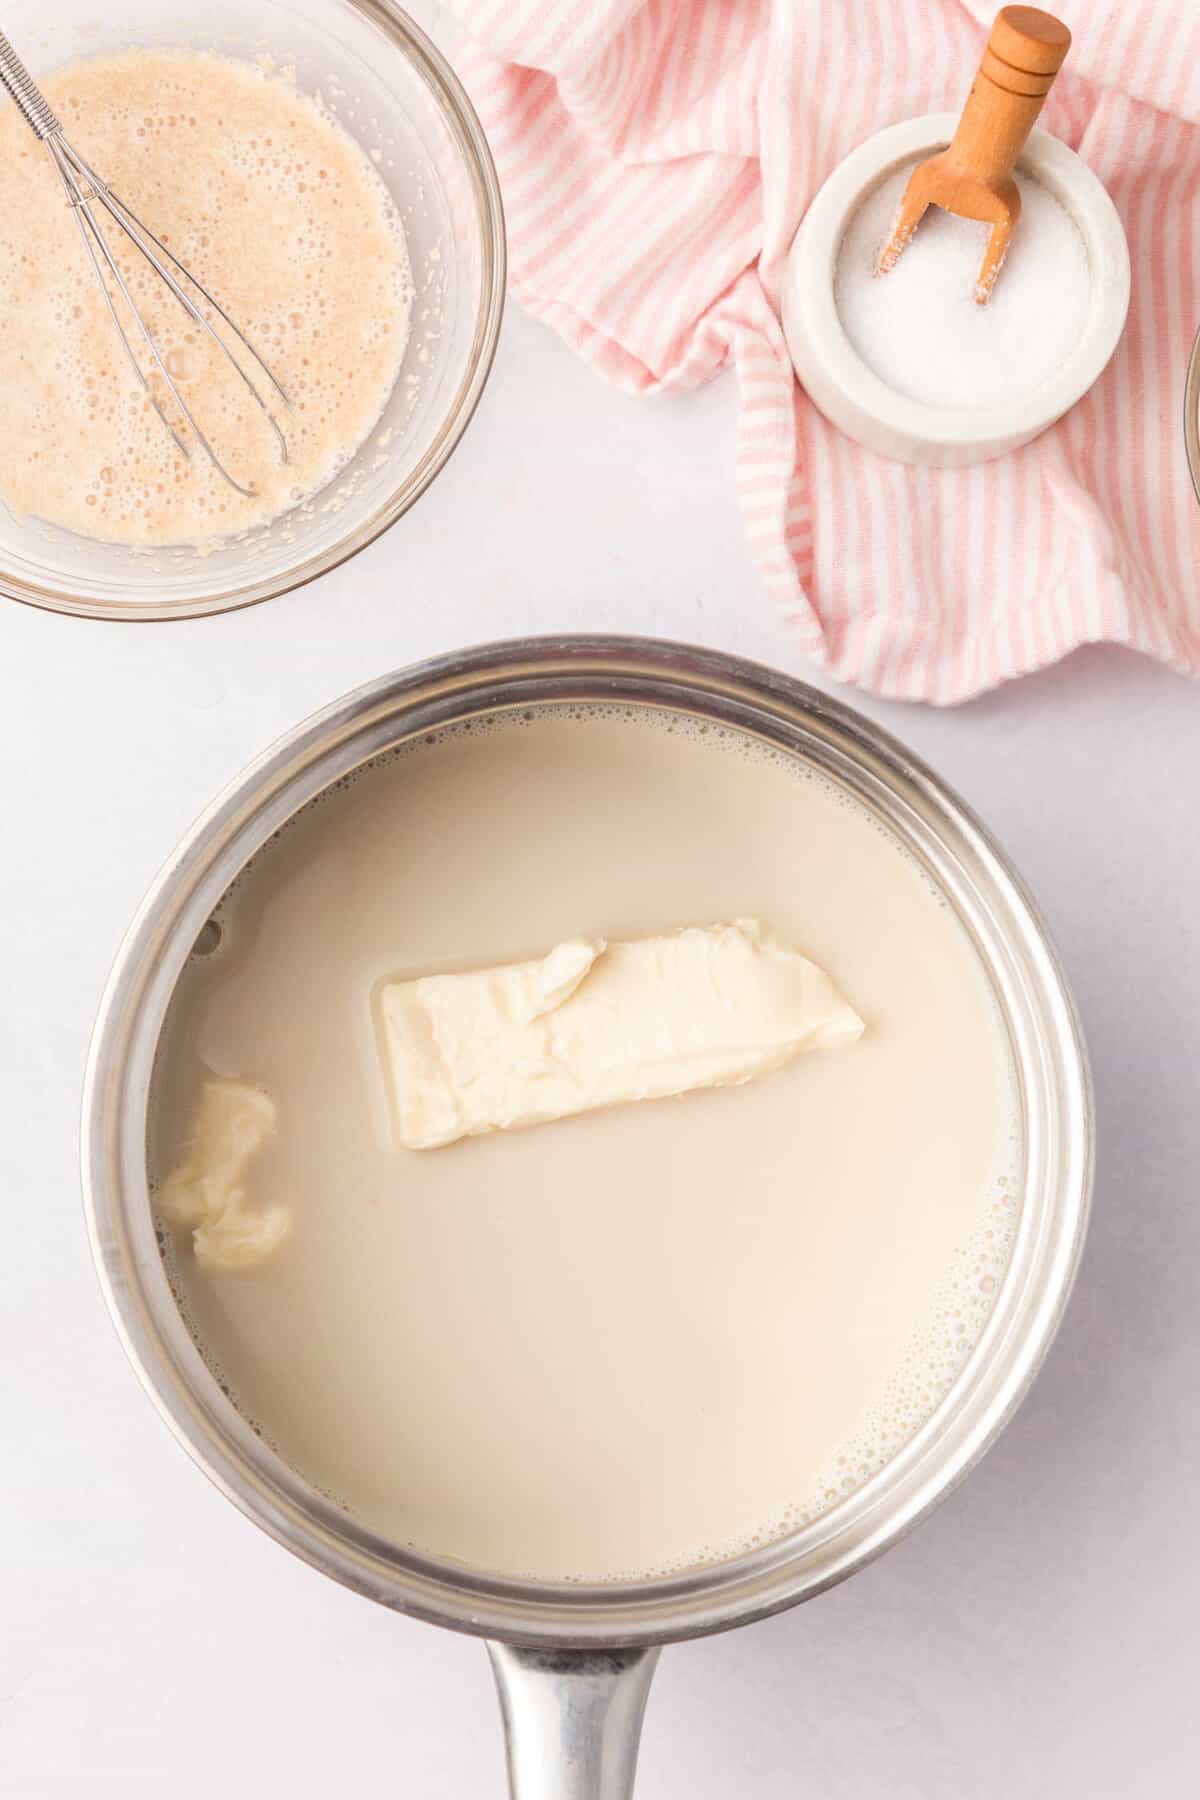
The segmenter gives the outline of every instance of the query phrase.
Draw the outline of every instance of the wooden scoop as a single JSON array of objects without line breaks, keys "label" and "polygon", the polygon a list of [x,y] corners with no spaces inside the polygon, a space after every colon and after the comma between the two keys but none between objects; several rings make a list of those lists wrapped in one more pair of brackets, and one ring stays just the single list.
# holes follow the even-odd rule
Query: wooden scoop
[{"label": "wooden scoop", "polygon": [[1033,7],[1010,5],[999,12],[950,147],[917,166],[908,183],[893,233],[879,260],[877,273],[886,274],[894,267],[931,202],[958,216],[990,223],[992,230],[975,288],[975,301],[985,304],[999,274],[1022,205],[1012,171],[1069,48],[1072,36],[1065,23]]}]

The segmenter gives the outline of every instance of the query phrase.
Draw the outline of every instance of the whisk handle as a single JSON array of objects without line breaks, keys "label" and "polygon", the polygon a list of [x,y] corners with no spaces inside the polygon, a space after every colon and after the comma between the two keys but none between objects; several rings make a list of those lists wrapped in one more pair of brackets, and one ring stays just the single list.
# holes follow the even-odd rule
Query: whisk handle
[{"label": "whisk handle", "polygon": [[0,84],[10,95],[24,119],[38,140],[43,142],[60,128],[59,121],[34,80],[4,33],[0,30]]}]

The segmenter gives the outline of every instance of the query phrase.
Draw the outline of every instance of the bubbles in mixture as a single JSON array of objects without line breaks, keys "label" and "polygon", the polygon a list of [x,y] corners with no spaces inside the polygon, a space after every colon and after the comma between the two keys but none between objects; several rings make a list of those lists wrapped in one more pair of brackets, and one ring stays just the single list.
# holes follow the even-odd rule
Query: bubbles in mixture
[{"label": "bubbles in mixture", "polygon": [[[48,78],[44,88],[74,145],[237,323],[287,394],[285,404],[218,316],[191,294],[236,355],[236,369],[113,226],[104,231],[135,305],[155,334],[164,367],[159,369],[115,288],[113,299],[135,343],[148,392],[130,367],[53,167],[13,108],[0,118],[0,374],[6,397],[6,429],[0,455],[0,493],[14,514],[130,546],[202,544],[244,532],[293,506],[335,480],[374,428],[402,370],[414,294],[402,224],[372,159],[318,103],[260,67],[193,52],[136,51],[77,63]],[[164,368],[229,472],[254,494],[246,499],[221,479],[169,394]],[[253,379],[287,441],[284,462],[271,427],[237,369]],[[155,411],[157,401],[191,453],[182,455]]]}]

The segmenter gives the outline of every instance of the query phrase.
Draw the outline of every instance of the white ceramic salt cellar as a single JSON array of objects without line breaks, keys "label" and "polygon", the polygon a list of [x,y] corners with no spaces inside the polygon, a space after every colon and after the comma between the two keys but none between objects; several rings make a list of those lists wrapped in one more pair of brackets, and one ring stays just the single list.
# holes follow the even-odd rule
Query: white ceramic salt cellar
[{"label": "white ceramic salt cellar", "polygon": [[862,144],[831,173],[804,217],[789,254],[783,285],[783,322],[790,354],[802,387],[830,421],[866,448],[904,463],[958,466],[991,460],[1033,439],[1070,409],[1097,380],[1112,356],[1124,327],[1131,292],[1128,244],[1114,204],[1095,174],[1060,139],[1034,129],[1017,164],[1018,172],[1042,184],[1067,212],[1082,237],[1089,265],[1089,304],[1078,339],[1061,367],[1042,385],[997,404],[954,406],[928,404],[896,391],[862,360],[843,327],[834,297],[838,263],[845,228],[868,195],[899,168],[943,149],[954,135],[959,116],[945,111],[888,126]]}]

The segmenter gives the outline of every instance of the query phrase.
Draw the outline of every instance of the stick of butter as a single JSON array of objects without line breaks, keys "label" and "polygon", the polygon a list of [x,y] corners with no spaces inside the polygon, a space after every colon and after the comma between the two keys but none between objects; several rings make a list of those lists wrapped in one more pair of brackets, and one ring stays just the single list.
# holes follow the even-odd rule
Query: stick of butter
[{"label": "stick of butter", "polygon": [[698,1088],[741,1084],[808,1051],[857,1041],[865,1026],[819,967],[764,932],[757,920],[746,919],[628,942],[572,939],[538,960],[467,973],[436,975],[384,985],[380,999],[398,1135],[409,1149],[434,1149],[470,1135],[531,1125],[629,1101],[674,1096]]},{"label": "stick of butter", "polygon": [[192,1232],[196,1261],[209,1272],[228,1273],[255,1268],[274,1254],[291,1232],[291,1211],[277,1204],[256,1210],[248,1207],[242,1177],[247,1165],[276,1130],[275,1104],[265,1092],[237,1079],[213,1078],[204,1083],[192,1124],[186,1161],[168,1176],[157,1197],[157,1211],[171,1227]]}]

